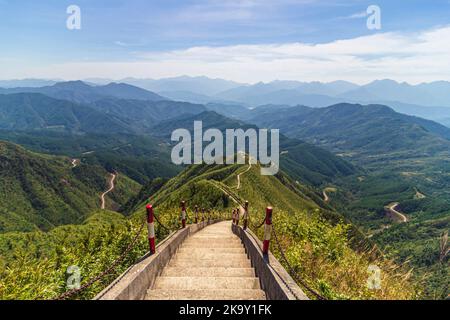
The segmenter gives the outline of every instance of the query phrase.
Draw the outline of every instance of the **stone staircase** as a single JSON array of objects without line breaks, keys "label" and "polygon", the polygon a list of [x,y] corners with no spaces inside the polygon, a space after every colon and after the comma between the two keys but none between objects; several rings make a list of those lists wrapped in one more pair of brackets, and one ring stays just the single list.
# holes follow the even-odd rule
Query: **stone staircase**
[{"label": "stone staircase", "polygon": [[182,245],[176,254],[162,272],[161,276],[157,277],[153,287],[148,290],[146,300],[266,300],[265,292],[261,290],[259,280],[255,275],[255,271],[251,263],[239,238],[231,232],[231,222],[222,222],[210,226],[189,237]]}]

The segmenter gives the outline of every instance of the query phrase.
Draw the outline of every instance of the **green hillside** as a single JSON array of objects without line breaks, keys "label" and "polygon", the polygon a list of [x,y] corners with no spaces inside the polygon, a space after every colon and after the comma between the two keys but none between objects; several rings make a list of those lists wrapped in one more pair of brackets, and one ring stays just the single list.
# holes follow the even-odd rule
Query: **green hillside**
[{"label": "green hillside", "polygon": [[189,115],[200,114],[207,109],[203,106],[184,102],[164,101],[129,100],[119,99],[110,99],[97,100],[89,105],[100,112],[127,120],[127,122],[132,123],[136,130],[150,128],[162,121],[178,117],[181,115]]},{"label": "green hillside", "polygon": [[33,93],[21,93],[19,94],[0,95],[0,129],[4,130],[27,131],[44,129],[80,133],[80,132],[111,133],[117,132],[124,133],[134,133],[129,124],[122,120],[102,113],[88,106],[78,104],[64,100],[58,100],[41,94]]},{"label": "green hillside", "polygon": [[271,107],[255,110],[252,118],[248,119],[249,122],[264,126],[280,128],[281,132],[291,137],[302,139],[315,144],[323,146],[336,152],[347,153],[348,157],[359,159],[376,156],[380,159],[388,157],[407,159],[416,156],[426,156],[438,152],[448,152],[450,145],[450,130],[443,126],[432,121],[422,119],[397,113],[388,107],[379,105],[370,105],[366,106],[350,104],[339,104],[325,108],[315,108],[301,107],[283,108]]},{"label": "green hillside", "polygon": [[[73,266],[80,268],[82,283],[106,270],[110,266],[112,261],[116,259],[124,252],[139,228],[139,222],[133,223],[117,213],[105,211],[93,212],[81,225],[60,226],[48,232],[13,233],[0,234],[0,300],[13,300],[54,299],[67,290],[66,285],[68,267]],[[130,265],[139,259],[147,246],[144,236],[137,245],[113,271],[86,291],[73,298],[84,299],[90,299],[110,283]]]},{"label": "green hillside", "polygon": [[[49,230],[57,226],[65,224],[81,223],[91,211],[100,208],[100,194],[108,188],[108,172],[100,166],[80,165],[73,167],[70,158],[51,156],[30,152],[16,145],[0,141],[0,201],[2,205],[0,209],[0,232],[18,231]],[[134,193],[138,191],[140,186],[135,182],[124,176],[118,179],[118,187],[111,196],[117,205],[121,205],[128,201],[129,197]]]},{"label": "green hillside", "polygon": [[87,164],[101,166],[108,169],[119,171],[138,182],[144,184],[153,179],[159,177],[169,178],[174,176],[182,170],[171,163],[169,146],[164,140],[147,136],[141,136],[122,134],[85,134],[81,135],[48,131],[21,132],[5,131],[0,130],[0,138],[23,146],[30,150],[43,153],[67,156],[81,160]]}]

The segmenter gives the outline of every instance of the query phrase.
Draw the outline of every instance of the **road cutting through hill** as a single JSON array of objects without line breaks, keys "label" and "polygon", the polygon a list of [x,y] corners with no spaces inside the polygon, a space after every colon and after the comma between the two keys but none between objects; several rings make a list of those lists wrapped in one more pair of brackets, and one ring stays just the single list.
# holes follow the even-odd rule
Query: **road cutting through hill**
[{"label": "road cutting through hill", "polygon": [[324,200],[325,202],[329,202],[330,199],[326,192],[326,190],[323,190],[323,194]]},{"label": "road cutting through hill", "polygon": [[397,210],[397,208],[399,205],[399,203],[394,203],[387,207],[387,208],[392,214],[396,216],[400,219],[402,223],[406,223],[409,221],[406,215],[405,215]]},{"label": "road cutting through hill", "polygon": [[338,191],[336,188],[332,188],[328,187],[330,188],[326,188],[323,190],[323,194],[324,202],[328,203],[331,200],[328,194],[327,193],[327,192],[331,192],[334,193]]},{"label": "road cutting through hill", "polygon": [[112,192],[115,188],[115,186],[114,182],[117,176],[117,174],[114,174],[112,173],[110,174],[111,178],[110,183],[109,181],[110,188],[101,195],[101,208],[103,211],[106,207],[106,204],[105,197],[108,193]]},{"label": "road cutting through hill", "polygon": [[72,163],[71,161],[72,168],[76,168],[78,166],[79,160],[77,159],[72,159]]}]

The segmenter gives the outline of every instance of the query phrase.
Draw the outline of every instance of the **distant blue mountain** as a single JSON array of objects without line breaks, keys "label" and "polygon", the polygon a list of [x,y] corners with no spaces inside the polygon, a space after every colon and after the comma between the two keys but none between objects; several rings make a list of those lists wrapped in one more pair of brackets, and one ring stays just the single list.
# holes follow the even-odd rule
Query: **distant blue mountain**
[{"label": "distant blue mountain", "polygon": [[220,92],[242,86],[242,84],[231,81],[220,79],[213,79],[206,77],[196,77],[182,76],[180,77],[168,78],[156,80],[152,79],[142,79],[128,78],[120,80],[121,82],[129,84],[148,90],[160,93],[161,92],[189,92],[200,95],[208,96],[212,96]]},{"label": "distant blue mountain", "polygon": [[107,98],[132,99],[154,101],[168,100],[168,99],[157,94],[137,87],[122,83],[112,83],[102,86],[93,86],[81,81],[70,81],[68,82],[60,82],[53,85],[36,88],[37,87],[0,88],[0,94],[25,93],[40,93],[56,99],[62,99],[78,103],[88,103]]},{"label": "distant blue mountain", "polygon": [[19,80],[0,80],[0,88],[6,88],[27,87],[37,87],[50,86],[55,84],[61,80],[57,80],[35,79],[21,79]]}]

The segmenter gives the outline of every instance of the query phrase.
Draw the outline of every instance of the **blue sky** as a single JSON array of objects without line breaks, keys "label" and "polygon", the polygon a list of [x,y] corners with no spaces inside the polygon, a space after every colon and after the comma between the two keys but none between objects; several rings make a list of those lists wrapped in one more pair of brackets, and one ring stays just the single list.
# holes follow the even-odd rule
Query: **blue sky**
[{"label": "blue sky", "polygon": [[[414,82],[449,79],[449,70],[435,64],[444,54],[434,31],[440,36],[446,36],[450,20],[450,0],[421,1],[415,0],[393,1],[339,0],[320,1],[316,0],[155,0],[70,0],[0,0],[0,37],[1,41],[0,78],[48,77],[59,78],[109,77],[118,78],[130,76],[155,78],[185,74],[221,77],[239,81],[255,82],[259,79],[266,81],[283,78],[301,80],[331,80],[339,78],[359,82],[382,77]],[[388,60],[402,56],[408,58],[416,57],[410,64],[424,63],[424,69],[408,78],[408,74],[389,73]],[[362,13],[372,4],[379,5],[382,15],[382,30],[368,30]],[[82,30],[71,31],[66,28],[67,8],[71,3],[81,7]],[[417,51],[417,45],[425,39],[431,51],[437,49],[434,65],[427,63],[423,48]],[[374,40],[379,42],[379,48],[375,48],[372,53],[351,54],[350,49],[356,52]],[[330,66],[330,62],[339,63],[347,62],[348,69],[359,68],[357,75]],[[399,43],[408,44],[412,51],[404,52],[392,45],[392,41],[400,38]],[[330,56],[310,48],[330,50]],[[380,61],[380,72],[372,72],[377,66]],[[347,40],[343,48],[335,45]],[[295,70],[287,71],[290,62]],[[392,50],[379,50],[387,45]]]}]

